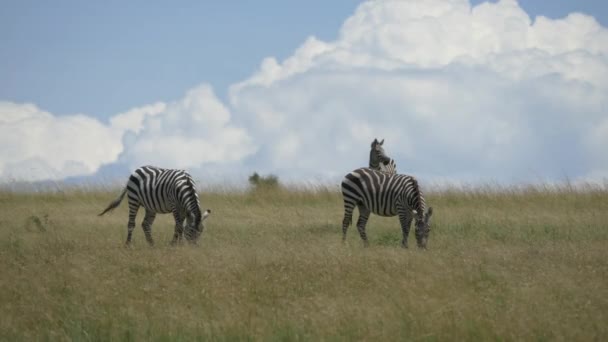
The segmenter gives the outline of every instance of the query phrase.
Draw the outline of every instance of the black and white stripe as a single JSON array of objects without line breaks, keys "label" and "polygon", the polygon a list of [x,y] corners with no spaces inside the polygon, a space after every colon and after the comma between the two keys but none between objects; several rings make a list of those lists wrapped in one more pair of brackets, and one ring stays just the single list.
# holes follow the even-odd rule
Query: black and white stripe
[{"label": "black and white stripe", "polygon": [[407,248],[407,241],[412,220],[415,219],[415,231],[418,247],[425,248],[427,243],[430,230],[430,217],[432,213],[432,208],[426,209],[426,203],[417,181],[413,176],[390,174],[368,168],[360,168],[346,175],[341,184],[345,210],[343,222],[343,241],[345,240],[347,231],[352,221],[352,215],[356,205],[359,209],[359,218],[357,222],[357,228],[364,244],[368,245],[365,227],[371,213],[382,216],[390,217],[398,215],[403,233],[402,246]]},{"label": "black and white stripe", "polygon": [[382,163],[379,164],[379,168],[376,168],[376,170],[384,172],[391,174],[396,174],[397,172],[396,168],[396,164],[394,160],[393,159],[389,159],[389,161]]},{"label": "black and white stripe", "polygon": [[395,161],[386,155],[383,147],[384,139],[381,142],[376,139],[371,143],[370,157],[369,160],[369,168],[391,174],[395,174],[397,173]]},{"label": "black and white stripe", "polygon": [[140,206],[144,207],[146,211],[142,226],[144,233],[149,244],[153,244],[151,233],[151,228],[157,213],[172,213],[175,220],[175,230],[172,244],[181,241],[184,234],[184,221],[187,221],[185,237],[189,242],[196,242],[204,229],[204,221],[210,213],[210,209],[201,214],[199,200],[193,179],[186,171],[173,169],[164,169],[152,166],[144,166],[135,170],[130,176],[125,188],[118,198],[111,203],[99,216],[119,206],[124,196],[128,194],[129,209],[128,232],[126,244],[130,244],[135,224],[135,219]]}]

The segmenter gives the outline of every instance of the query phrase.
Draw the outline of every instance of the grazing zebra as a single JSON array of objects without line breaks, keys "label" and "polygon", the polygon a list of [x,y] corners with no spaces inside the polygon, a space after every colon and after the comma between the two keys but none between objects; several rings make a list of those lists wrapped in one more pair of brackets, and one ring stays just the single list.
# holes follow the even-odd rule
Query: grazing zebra
[{"label": "grazing zebra", "polygon": [[369,161],[369,168],[380,171],[386,172],[390,174],[395,174],[397,173],[395,161],[387,156],[382,146],[384,142],[384,138],[380,143],[377,139],[375,139],[371,144],[370,156]]},{"label": "grazing zebra", "polygon": [[185,170],[165,169],[152,166],[144,166],[137,169],[131,174],[127,183],[120,196],[109,205],[99,216],[119,206],[124,196],[128,194],[129,209],[128,232],[126,244],[130,245],[135,223],[135,219],[140,206],[144,207],[146,211],[142,226],[147,242],[152,246],[154,242],[151,235],[151,228],[157,213],[172,213],[175,220],[175,230],[172,245],[182,240],[182,236],[184,232],[184,220],[187,221],[185,236],[189,242],[196,243],[204,228],[204,221],[210,213],[211,209],[201,213],[199,200],[193,179]]},{"label": "grazing zebra", "polygon": [[345,210],[343,222],[343,242],[346,237],[347,230],[351,223],[353,211],[356,205],[359,209],[359,218],[357,222],[357,228],[365,246],[369,246],[365,230],[370,213],[388,217],[399,215],[403,235],[402,247],[407,248],[407,241],[411,222],[415,217],[415,233],[418,247],[426,249],[430,228],[430,218],[432,214],[432,207],[425,212],[425,201],[416,179],[412,176],[404,175],[390,174],[366,168],[359,168],[346,175],[341,184]]}]

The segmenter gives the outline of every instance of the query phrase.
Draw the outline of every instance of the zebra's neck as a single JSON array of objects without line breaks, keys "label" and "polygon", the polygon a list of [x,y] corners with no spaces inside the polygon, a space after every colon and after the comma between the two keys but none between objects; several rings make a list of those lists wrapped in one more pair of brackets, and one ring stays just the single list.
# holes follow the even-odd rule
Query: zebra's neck
[{"label": "zebra's neck", "polygon": [[407,196],[408,204],[411,209],[416,211],[416,219],[421,220],[423,219],[426,208],[425,200],[423,196],[422,192],[419,187],[417,180],[411,176],[410,180],[410,184],[411,192],[409,196]]},{"label": "zebra's neck", "polygon": [[374,151],[373,148],[370,152],[369,163],[369,168],[375,169],[378,170],[380,166],[379,167],[379,162],[376,157],[375,159],[374,156]]},{"label": "zebra's neck", "polygon": [[374,162],[370,160],[369,167],[370,168],[375,170],[379,170],[381,169],[380,167],[380,163],[378,162],[374,163]]}]

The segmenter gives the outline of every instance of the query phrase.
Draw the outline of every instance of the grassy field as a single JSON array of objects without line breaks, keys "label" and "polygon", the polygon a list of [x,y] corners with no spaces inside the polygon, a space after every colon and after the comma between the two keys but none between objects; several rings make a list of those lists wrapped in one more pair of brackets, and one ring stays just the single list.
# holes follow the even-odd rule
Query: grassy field
[{"label": "grassy field", "polygon": [[608,190],[602,187],[583,190],[529,188],[522,190],[451,190],[427,194],[427,200],[435,209],[428,251],[417,251],[412,230],[409,250],[400,249],[400,231],[397,218],[371,217],[368,227],[371,248],[363,248],[355,227],[351,227],[346,245],[341,243],[342,197],[335,191],[266,191],[246,193],[202,193],[203,207],[213,209],[199,246],[168,247],[174,228],[171,215],[158,216],[153,228],[156,247],[147,247],[140,224],[143,215],[141,210],[132,248],[125,248],[127,203],[103,218],[95,216],[120,192],[71,191],[52,194],[18,194],[0,191],[0,340],[368,340],[608,340]]}]

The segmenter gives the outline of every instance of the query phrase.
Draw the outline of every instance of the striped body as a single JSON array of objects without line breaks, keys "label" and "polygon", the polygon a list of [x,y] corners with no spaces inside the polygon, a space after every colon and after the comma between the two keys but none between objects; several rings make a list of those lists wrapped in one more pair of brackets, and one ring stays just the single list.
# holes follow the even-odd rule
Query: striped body
[{"label": "striped body", "polygon": [[341,186],[344,202],[345,211],[343,223],[343,241],[346,237],[347,230],[352,221],[352,215],[356,205],[359,209],[360,215],[357,224],[357,228],[363,241],[367,246],[367,238],[365,227],[371,213],[385,217],[399,216],[403,235],[402,246],[407,248],[407,240],[412,219],[416,219],[416,236],[419,247],[426,248],[430,226],[429,220],[432,213],[432,207],[426,212],[426,203],[417,181],[413,176],[392,174],[367,168],[361,168],[348,173],[343,180]]},{"label": "striped body", "polygon": [[210,209],[202,215],[198,196],[193,179],[186,171],[173,169],[164,169],[152,166],[144,166],[135,170],[130,176],[126,186],[120,196],[103,211],[100,216],[117,207],[127,193],[129,208],[128,234],[126,243],[130,244],[135,224],[135,218],[140,207],[144,207],[146,212],[142,225],[147,241],[152,245],[151,227],[157,213],[172,213],[175,220],[175,229],[173,243],[181,241],[184,231],[184,221],[187,221],[186,232],[186,238],[193,243],[198,239],[204,228],[203,221],[209,215]]}]

